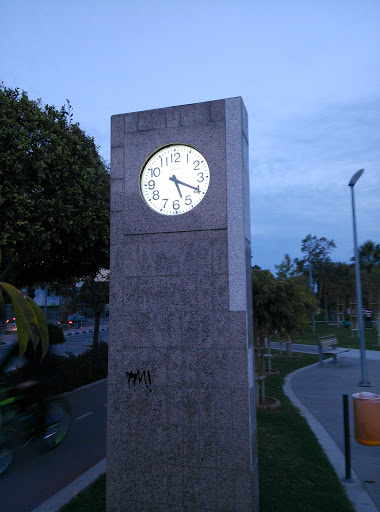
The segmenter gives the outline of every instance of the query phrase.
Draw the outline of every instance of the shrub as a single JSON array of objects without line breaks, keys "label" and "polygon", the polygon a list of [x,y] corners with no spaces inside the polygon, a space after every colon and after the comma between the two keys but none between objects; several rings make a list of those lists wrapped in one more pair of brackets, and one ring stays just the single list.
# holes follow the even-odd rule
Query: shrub
[{"label": "shrub", "polygon": [[[42,361],[44,380],[46,380],[47,392],[50,396],[70,391],[76,388],[107,377],[108,365],[108,345],[104,342],[100,342],[97,348],[91,348],[76,356],[72,353],[67,356],[60,356],[53,354],[48,354]],[[21,367],[14,370],[0,374],[0,382],[14,383],[21,382],[30,378],[25,367]]]},{"label": "shrub", "polygon": [[60,344],[65,342],[65,339],[63,331],[61,327],[57,325],[50,323],[48,323],[49,344],[52,345]]},{"label": "shrub", "polygon": [[107,377],[108,365],[108,345],[104,342],[100,342],[97,348],[92,347],[79,355],[69,354],[65,357],[60,357],[62,363],[59,370],[60,375],[58,380],[60,389],[56,389],[56,393],[66,392],[76,388]]}]

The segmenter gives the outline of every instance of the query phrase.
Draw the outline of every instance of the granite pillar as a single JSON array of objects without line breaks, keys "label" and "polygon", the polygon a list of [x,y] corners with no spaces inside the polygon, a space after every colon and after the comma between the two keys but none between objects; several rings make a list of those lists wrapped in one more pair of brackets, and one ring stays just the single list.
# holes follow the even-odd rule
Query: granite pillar
[{"label": "granite pillar", "polygon": [[[107,512],[202,512],[258,512],[258,484],[250,255],[250,228],[247,114],[241,98],[229,99],[113,116],[111,130],[111,255],[107,457]],[[139,176],[144,162],[156,149],[171,143],[183,143],[197,148],[207,160],[210,171],[210,185],[204,200],[190,212],[174,217],[160,215],[145,204],[139,190]]]}]

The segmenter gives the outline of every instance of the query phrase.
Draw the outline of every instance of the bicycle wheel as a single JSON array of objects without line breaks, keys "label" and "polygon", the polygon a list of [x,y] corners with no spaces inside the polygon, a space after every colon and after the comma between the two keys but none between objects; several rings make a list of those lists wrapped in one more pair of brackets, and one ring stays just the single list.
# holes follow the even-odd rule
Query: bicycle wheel
[{"label": "bicycle wheel", "polygon": [[12,461],[14,456],[12,450],[10,450],[0,437],[0,477],[4,472],[7,468],[8,468]]},{"label": "bicycle wheel", "polygon": [[63,441],[69,429],[71,418],[69,407],[63,400],[55,400],[50,402],[47,407],[46,420],[46,428],[42,437],[43,445],[48,449],[54,448]]},{"label": "bicycle wheel", "polygon": [[17,433],[19,429],[17,427],[17,417],[13,410],[8,410],[4,412],[3,411],[2,422],[0,429],[0,477],[11,463],[14,457],[14,453],[17,446]]}]

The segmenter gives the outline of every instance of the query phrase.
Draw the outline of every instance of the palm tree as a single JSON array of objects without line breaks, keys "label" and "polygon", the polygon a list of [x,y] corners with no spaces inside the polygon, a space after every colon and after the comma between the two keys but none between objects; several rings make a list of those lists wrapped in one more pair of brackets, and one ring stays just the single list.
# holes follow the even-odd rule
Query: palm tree
[{"label": "palm tree", "polygon": [[375,267],[380,265],[380,244],[376,244],[372,241],[368,240],[360,246],[359,251],[359,261],[361,266],[366,269],[369,274],[373,269]]}]

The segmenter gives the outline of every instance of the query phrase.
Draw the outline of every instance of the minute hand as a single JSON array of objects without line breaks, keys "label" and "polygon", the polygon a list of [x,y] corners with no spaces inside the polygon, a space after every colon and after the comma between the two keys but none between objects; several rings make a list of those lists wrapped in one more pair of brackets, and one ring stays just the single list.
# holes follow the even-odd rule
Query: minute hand
[{"label": "minute hand", "polygon": [[178,183],[189,188],[191,188],[198,192],[199,193],[200,193],[199,186],[199,185],[196,187],[193,186],[185,183],[179,180],[176,180],[177,182]]}]

